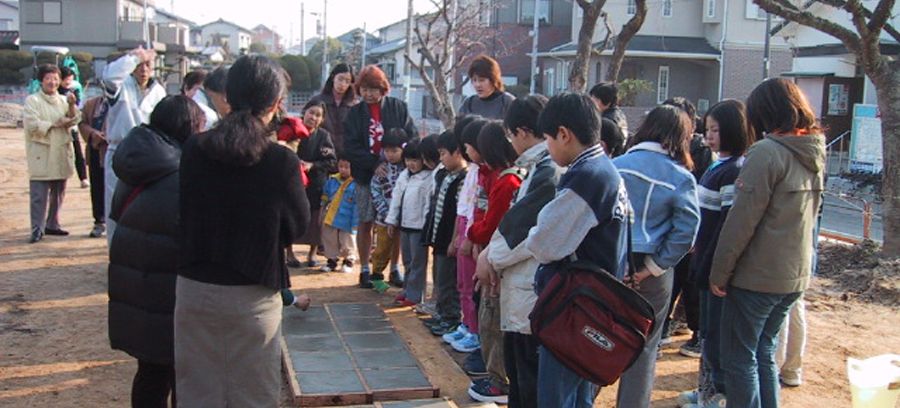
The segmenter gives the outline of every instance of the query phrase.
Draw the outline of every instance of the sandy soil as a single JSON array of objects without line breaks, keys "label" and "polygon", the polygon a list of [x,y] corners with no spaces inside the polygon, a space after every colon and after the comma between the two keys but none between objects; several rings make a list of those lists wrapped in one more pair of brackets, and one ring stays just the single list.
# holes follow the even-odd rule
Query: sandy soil
[{"label": "sandy soil", "polygon": [[[37,244],[28,244],[28,187],[21,130],[1,129],[0,134],[0,354],[0,407],[128,407],[131,381],[136,368],[135,360],[121,352],[110,350],[107,337],[106,240],[87,238],[91,225],[88,190],[77,188],[77,181],[70,181],[61,221],[73,235],[64,238],[50,237]],[[783,391],[782,400],[785,407],[819,407],[850,406],[850,396],[845,373],[845,359],[849,356],[865,357],[900,350],[900,316],[897,305],[870,302],[863,296],[847,295],[830,279],[822,278],[811,291],[809,313],[810,330],[803,387]],[[464,406],[472,403],[466,395],[468,379],[434,337],[427,333],[411,310],[387,308],[388,314],[443,395]],[[354,288],[355,276],[307,271],[294,271],[293,285],[309,293],[315,302],[372,302],[390,304],[395,292],[382,295]],[[697,361],[677,355],[677,348],[667,348],[657,367],[657,378],[653,398],[653,407],[672,407],[678,392],[691,388],[696,380]],[[616,391],[611,387],[602,391],[595,406],[612,407]],[[891,274],[887,282],[896,288],[897,274]]]}]

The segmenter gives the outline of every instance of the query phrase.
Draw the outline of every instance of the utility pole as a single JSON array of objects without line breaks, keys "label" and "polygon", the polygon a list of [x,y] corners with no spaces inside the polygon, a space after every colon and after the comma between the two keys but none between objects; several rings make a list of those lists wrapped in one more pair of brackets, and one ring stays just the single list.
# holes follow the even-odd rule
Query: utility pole
[{"label": "utility pole", "polygon": [[763,73],[763,81],[769,78],[771,63],[770,64],[771,44],[771,28],[772,18],[771,13],[766,12],[766,19],[764,51],[764,55],[763,62],[764,60]]},{"label": "utility pole", "polygon": [[539,0],[535,0],[534,3],[533,24],[532,33],[532,52],[531,59],[530,80],[529,93],[534,94],[535,92],[537,75],[537,59],[539,35],[539,15],[538,10],[539,4]]},{"label": "utility pole", "polygon": [[327,0],[324,0],[322,15],[322,45],[323,50],[322,55],[322,69],[321,82],[320,87],[324,87],[324,85],[328,77],[329,69],[327,62],[328,54],[327,27]]},{"label": "utility pole", "polygon": [[364,21],[363,29],[362,33],[363,37],[361,53],[361,60],[360,71],[366,64],[366,59],[367,37],[367,25]]},{"label": "utility pole", "polygon": [[143,0],[143,36],[145,40],[145,49],[152,49],[152,46],[150,37],[149,26],[149,22],[148,7],[147,0]]},{"label": "utility pole", "polygon": [[[304,3],[301,2],[301,8],[300,31],[300,39],[301,55],[306,55],[305,42],[305,12]],[[291,40],[293,43],[293,38]]]},{"label": "utility pole", "polygon": [[[410,59],[412,59],[412,41],[413,21],[414,15],[413,0],[408,0],[408,9],[406,33],[405,55]],[[410,62],[404,59],[404,100],[409,106],[411,96],[410,92],[411,82],[411,71],[412,67]]]}]

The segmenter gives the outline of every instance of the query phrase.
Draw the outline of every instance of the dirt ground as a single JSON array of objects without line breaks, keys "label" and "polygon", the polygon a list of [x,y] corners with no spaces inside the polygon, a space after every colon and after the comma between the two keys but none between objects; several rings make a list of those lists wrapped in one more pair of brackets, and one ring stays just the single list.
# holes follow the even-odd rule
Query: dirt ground
[{"label": "dirt ground", "polygon": [[[62,223],[73,235],[64,238],[48,237],[38,244],[28,244],[28,187],[21,130],[0,129],[0,354],[0,407],[121,407],[129,405],[130,386],[136,367],[134,358],[110,349],[107,337],[106,240],[87,238],[91,224],[89,190],[77,188],[77,180],[71,180],[62,213]],[[815,282],[809,293],[809,341],[804,364],[804,386],[782,391],[783,407],[843,407],[851,405],[845,365],[848,356],[866,357],[900,350],[900,317],[897,295],[899,263],[873,265],[871,261],[848,262],[857,252],[837,247],[828,250],[822,265],[840,264]],[[462,406],[473,404],[466,394],[468,379],[436,339],[427,332],[410,309],[386,308],[389,316],[442,394]],[[295,288],[310,294],[314,302],[374,302],[389,305],[396,291],[383,295],[354,288],[355,276],[295,270],[292,279]],[[664,357],[658,362],[653,407],[672,407],[678,392],[690,389],[696,380],[697,360],[681,357],[675,347],[664,349]],[[613,387],[601,391],[596,407],[613,407],[615,392]],[[843,274],[843,268],[863,268]],[[683,335],[677,345],[688,338]]]}]

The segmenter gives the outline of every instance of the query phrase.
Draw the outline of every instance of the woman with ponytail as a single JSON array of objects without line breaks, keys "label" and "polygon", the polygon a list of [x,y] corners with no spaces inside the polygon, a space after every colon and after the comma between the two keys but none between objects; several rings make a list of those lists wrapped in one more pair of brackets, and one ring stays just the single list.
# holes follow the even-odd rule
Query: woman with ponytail
[{"label": "woman with ponytail", "polygon": [[309,204],[297,170],[300,163],[296,154],[271,140],[271,122],[285,94],[285,81],[278,64],[263,56],[243,56],[230,68],[225,93],[232,110],[215,128],[192,138],[184,145],[180,173],[180,213],[182,248],[176,290],[175,323],[175,364],[179,406],[204,406],[273,407],[280,403],[280,347],[282,307],[281,290],[290,286],[283,249],[304,232],[309,221]]}]

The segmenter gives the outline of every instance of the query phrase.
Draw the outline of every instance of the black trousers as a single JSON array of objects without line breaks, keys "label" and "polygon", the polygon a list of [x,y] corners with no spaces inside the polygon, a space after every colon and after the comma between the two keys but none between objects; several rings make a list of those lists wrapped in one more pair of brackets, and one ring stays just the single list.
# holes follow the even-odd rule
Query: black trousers
[{"label": "black trousers", "polygon": [[104,198],[105,194],[104,159],[99,150],[95,149],[88,143],[86,146],[90,180],[90,192],[92,209],[92,213],[95,224],[105,224],[105,217]]},{"label": "black trousers", "polygon": [[695,282],[691,281],[690,276],[690,267],[692,254],[688,253],[674,268],[675,276],[674,284],[669,308],[670,312],[666,320],[664,329],[668,328],[675,310],[675,304],[680,295],[680,301],[685,313],[686,322],[689,328],[695,333],[699,333],[700,309],[698,288]]},{"label": "black trousers", "polygon": [[503,332],[504,361],[509,383],[508,404],[509,408],[537,408],[538,351],[539,344],[537,338],[531,335],[513,332]]},{"label": "black trousers", "polygon": [[74,152],[75,160],[75,167],[79,180],[85,180],[88,178],[87,173],[85,161],[85,156],[83,152],[79,138],[79,134],[78,131],[72,130],[71,132],[73,148]]},{"label": "black trousers", "polygon": [[138,360],[138,369],[134,378],[131,397],[132,408],[168,408],[171,394],[171,407],[176,407],[175,381],[175,374],[174,365],[164,365],[151,363],[144,361]]}]

